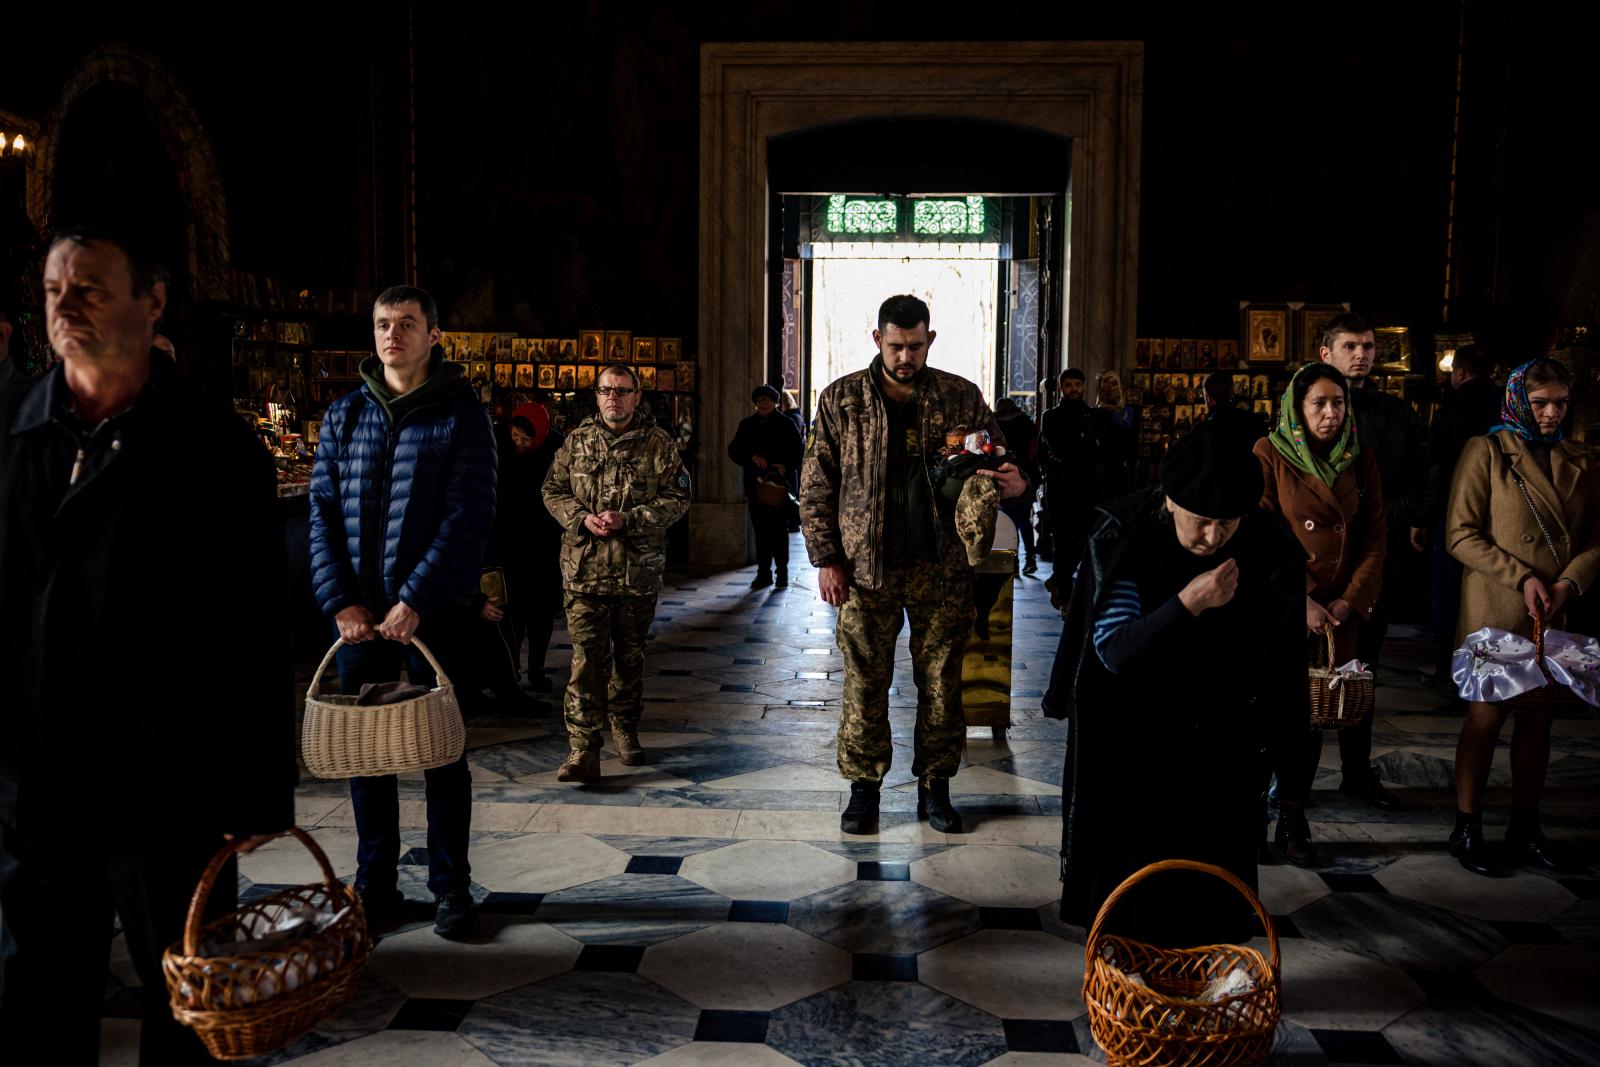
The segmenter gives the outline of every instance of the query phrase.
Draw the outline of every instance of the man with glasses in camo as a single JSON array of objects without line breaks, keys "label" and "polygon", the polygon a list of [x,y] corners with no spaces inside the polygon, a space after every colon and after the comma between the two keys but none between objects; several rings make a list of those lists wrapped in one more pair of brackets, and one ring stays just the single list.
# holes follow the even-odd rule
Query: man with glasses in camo
[{"label": "man with glasses in camo", "polygon": [[600,411],[573,431],[555,457],[542,489],[545,505],[563,528],[560,562],[565,592],[565,608],[573,649],[570,680],[564,696],[564,714],[572,750],[557,777],[564,782],[591,783],[600,780],[599,753],[608,719],[620,762],[631,767],[645,762],[637,734],[641,714],[644,649],[665,567],[665,531],[688,512],[691,481],[670,434],[636,409],[641,398],[637,376],[629,367],[617,363],[600,371],[595,390]]}]

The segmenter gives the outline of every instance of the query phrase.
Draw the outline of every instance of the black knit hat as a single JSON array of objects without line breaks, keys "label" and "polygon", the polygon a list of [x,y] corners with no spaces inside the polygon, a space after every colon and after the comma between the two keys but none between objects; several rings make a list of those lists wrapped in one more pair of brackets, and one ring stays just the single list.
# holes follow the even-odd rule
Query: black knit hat
[{"label": "black knit hat", "polygon": [[778,389],[769,384],[762,384],[754,389],[751,395],[751,401],[754,402],[764,397],[771,399],[775,403],[781,403],[782,395]]},{"label": "black knit hat", "polygon": [[1252,452],[1253,442],[1248,434],[1225,422],[1206,422],[1183,436],[1171,445],[1160,464],[1160,481],[1165,494],[1179,506],[1204,518],[1226,520],[1244,516],[1259,506],[1264,490],[1264,482],[1260,462]]}]

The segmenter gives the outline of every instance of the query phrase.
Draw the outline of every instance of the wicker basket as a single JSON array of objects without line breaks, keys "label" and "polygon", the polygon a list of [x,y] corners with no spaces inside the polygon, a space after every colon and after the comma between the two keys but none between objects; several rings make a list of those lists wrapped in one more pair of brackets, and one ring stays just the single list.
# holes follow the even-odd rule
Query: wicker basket
[{"label": "wicker basket", "polygon": [[308,690],[302,732],[302,758],[312,774],[323,779],[386,775],[444,766],[460,759],[465,749],[465,728],[451,682],[424,643],[414,639],[412,643],[435,670],[436,686],[427,694],[410,700],[375,706],[357,706],[355,696],[318,693],[321,677],[344,641],[336,641],[317,669]]},{"label": "wicker basket", "polygon": [[[1123,881],[1104,902],[1087,937],[1083,993],[1092,1034],[1112,1067],[1191,1065],[1214,1067],[1259,1063],[1270,1054],[1279,1017],[1280,957],[1277,935],[1258,897],[1232,873],[1218,867],[1189,860],[1168,860],[1146,866]],[[1175,870],[1190,870],[1216,876],[1245,896],[1259,918],[1269,941],[1270,959],[1249,946],[1221,945],[1166,949],[1101,932],[1112,909],[1133,887],[1152,875]],[[1196,1000],[1211,979],[1243,966],[1255,984],[1255,990],[1213,1002]],[[1143,986],[1130,979],[1135,973],[1145,981]]]},{"label": "wicker basket", "polygon": [[[289,832],[311,851],[323,873],[323,883],[282,890],[250,903],[216,921],[202,925],[201,918],[215,882],[236,847],[226,844],[211,861],[192,897],[182,940],[163,952],[163,968],[174,1019],[193,1029],[214,1058],[232,1060],[261,1056],[290,1043],[347,1002],[360,971],[373,949],[357,893],[340,883],[321,847],[296,827]],[[272,951],[248,951],[236,956],[198,956],[203,940],[233,941],[240,930],[254,929],[253,919],[271,919],[290,907],[348,911],[326,929]]]},{"label": "wicker basket", "polygon": [[[1357,674],[1341,673],[1335,670],[1334,635],[1332,625],[1324,625],[1324,642],[1320,643],[1308,671],[1310,695],[1310,726],[1319,729],[1357,725],[1371,716],[1374,705],[1374,680],[1370,671]],[[1325,658],[1320,654],[1325,646]]]},{"label": "wicker basket", "polygon": [[1545,663],[1545,621],[1543,613],[1536,603],[1533,618],[1532,638],[1535,648],[1535,660],[1546,680],[1545,685],[1502,701],[1500,705],[1514,711],[1547,713],[1558,712],[1575,712],[1586,710],[1590,707],[1568,687],[1554,682]]},{"label": "wicker basket", "polygon": [[782,508],[789,502],[789,492],[786,484],[779,478],[764,474],[755,480],[755,500],[760,506],[768,508]]}]

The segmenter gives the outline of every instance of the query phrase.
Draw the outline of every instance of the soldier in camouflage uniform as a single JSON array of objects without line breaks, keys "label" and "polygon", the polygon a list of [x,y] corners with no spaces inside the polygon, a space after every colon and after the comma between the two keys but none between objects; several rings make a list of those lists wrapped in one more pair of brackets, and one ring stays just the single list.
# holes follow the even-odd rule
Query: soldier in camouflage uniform
[{"label": "soldier in camouflage uniform", "polygon": [[[913,296],[895,296],[884,302],[873,337],[880,350],[868,368],[842,377],[823,390],[802,471],[800,502],[803,532],[824,600],[839,607],[836,639],[847,668],[838,744],[838,766],[851,785],[851,801],[840,821],[845,833],[875,833],[880,785],[893,757],[887,701],[893,671],[895,642],[906,613],[911,617],[911,650],[918,703],[913,770],[919,781],[919,810],[936,830],[961,832],[961,817],[950,803],[948,779],[957,772],[966,733],[960,691],[962,654],[972,615],[972,579],[966,549],[956,535],[953,505],[934,490],[928,460],[944,443],[947,429],[987,430],[996,442],[1004,441],[979,389],[966,379],[925,366],[933,339],[927,305]],[[973,476],[993,478],[1002,497],[1025,493],[1027,481],[1014,464]]]},{"label": "soldier in camouflage uniform", "polygon": [[629,766],[645,762],[637,735],[641,710],[644,646],[653,617],[665,562],[665,531],[688,511],[691,481],[670,435],[647,417],[634,413],[640,398],[637,378],[627,366],[615,365],[602,370],[595,386],[601,413],[582,422],[557,453],[542,488],[545,505],[563,528],[560,563],[566,595],[565,607],[573,648],[570,682],[564,696],[564,715],[573,750],[557,775],[563,782],[593,782],[601,778],[598,755],[608,717],[619,758]]}]

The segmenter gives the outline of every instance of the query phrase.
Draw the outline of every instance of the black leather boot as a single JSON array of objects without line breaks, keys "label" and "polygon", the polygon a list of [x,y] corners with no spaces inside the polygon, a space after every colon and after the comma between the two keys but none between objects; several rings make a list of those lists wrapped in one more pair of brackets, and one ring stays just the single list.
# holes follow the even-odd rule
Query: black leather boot
[{"label": "black leather boot", "polygon": [[1310,833],[1309,825],[1301,805],[1280,801],[1280,813],[1274,837],[1275,845],[1290,863],[1299,867],[1315,867],[1320,865],[1320,859]]},{"label": "black leather boot", "polygon": [[940,832],[953,833],[964,833],[962,817],[952,804],[950,799],[948,778],[927,778],[918,784],[918,804],[917,813],[920,818],[927,818],[932,829]]},{"label": "black leather boot", "polygon": [[1450,854],[1458,859],[1462,867],[1473,873],[1488,877],[1504,877],[1510,874],[1495,863],[1485,839],[1480,816],[1472,815],[1458,811],[1456,825],[1449,838],[1448,845]]},{"label": "black leather boot", "polygon": [[1505,841],[1505,862],[1512,867],[1524,865],[1537,866],[1553,873],[1568,874],[1575,872],[1575,867],[1552,845],[1543,832],[1536,812],[1526,815],[1513,811]]},{"label": "black leather boot", "polygon": [[851,797],[848,805],[841,816],[841,832],[856,835],[877,834],[878,825],[880,790],[879,783],[856,781],[851,783]]}]

